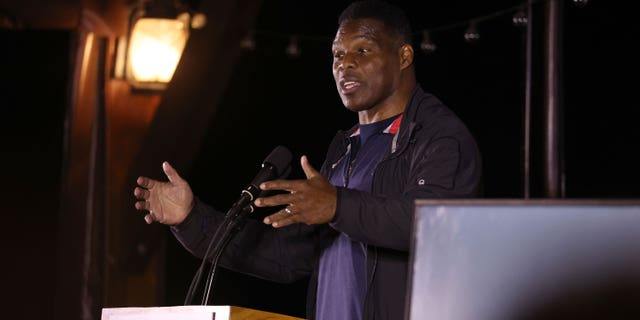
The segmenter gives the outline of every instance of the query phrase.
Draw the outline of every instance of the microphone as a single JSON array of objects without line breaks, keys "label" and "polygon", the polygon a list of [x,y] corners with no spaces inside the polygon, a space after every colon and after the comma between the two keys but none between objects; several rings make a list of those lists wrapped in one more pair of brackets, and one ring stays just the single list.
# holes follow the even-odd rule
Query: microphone
[{"label": "microphone", "polygon": [[241,191],[241,196],[232,207],[230,211],[238,211],[232,208],[236,208],[242,210],[249,204],[251,207],[251,211],[253,211],[253,207],[251,204],[255,198],[259,196],[261,192],[259,185],[263,182],[274,179],[288,176],[291,170],[290,164],[292,159],[292,154],[286,147],[279,145],[266,157],[261,166],[260,170],[253,180]]},{"label": "microphone", "polygon": [[242,190],[240,198],[234,203],[227,213],[223,222],[218,227],[213,235],[205,252],[200,266],[193,279],[185,298],[185,305],[189,305],[198,286],[206,262],[212,257],[210,273],[204,291],[202,305],[208,304],[209,296],[217,264],[222,252],[237,230],[242,219],[247,215],[254,211],[253,200],[261,194],[259,186],[262,182],[278,178],[283,178],[289,175],[291,171],[290,163],[292,158],[292,154],[286,147],[279,145],[265,158],[258,173],[252,181]]}]

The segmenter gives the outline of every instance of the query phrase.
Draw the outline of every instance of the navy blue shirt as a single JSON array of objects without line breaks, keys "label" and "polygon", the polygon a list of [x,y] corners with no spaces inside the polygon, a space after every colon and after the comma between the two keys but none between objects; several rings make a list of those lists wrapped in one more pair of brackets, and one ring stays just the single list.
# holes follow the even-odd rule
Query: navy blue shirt
[{"label": "navy blue shirt", "polygon": [[[317,320],[358,320],[362,318],[362,307],[364,302],[366,290],[366,249],[363,243],[351,239],[345,233],[339,233],[333,241],[323,252],[320,260],[316,312]],[[345,156],[335,169],[333,176],[329,177],[329,181],[334,185],[370,192],[374,171],[391,142],[394,136],[395,131],[389,129],[394,125],[399,125],[393,120],[400,119],[396,116],[376,123],[361,125],[350,138],[350,148]]]}]

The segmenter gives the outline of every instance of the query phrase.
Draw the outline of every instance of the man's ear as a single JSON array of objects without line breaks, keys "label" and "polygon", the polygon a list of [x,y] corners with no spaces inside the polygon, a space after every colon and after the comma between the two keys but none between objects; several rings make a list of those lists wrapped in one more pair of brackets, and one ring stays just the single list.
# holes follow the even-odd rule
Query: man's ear
[{"label": "man's ear", "polygon": [[404,69],[410,66],[413,62],[414,56],[414,52],[413,47],[409,44],[405,44],[401,46],[399,50],[400,54],[401,69]]}]

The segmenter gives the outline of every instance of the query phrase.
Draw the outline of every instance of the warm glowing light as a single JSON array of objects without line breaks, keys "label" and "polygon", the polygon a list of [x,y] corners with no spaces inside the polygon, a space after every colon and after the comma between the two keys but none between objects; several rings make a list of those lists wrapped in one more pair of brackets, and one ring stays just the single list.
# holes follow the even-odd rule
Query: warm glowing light
[{"label": "warm glowing light", "polygon": [[153,82],[166,83],[170,81],[173,75],[181,56],[189,35],[189,27],[183,20],[152,18],[141,18],[135,24],[132,30],[129,43],[127,70],[128,77],[135,82]]}]

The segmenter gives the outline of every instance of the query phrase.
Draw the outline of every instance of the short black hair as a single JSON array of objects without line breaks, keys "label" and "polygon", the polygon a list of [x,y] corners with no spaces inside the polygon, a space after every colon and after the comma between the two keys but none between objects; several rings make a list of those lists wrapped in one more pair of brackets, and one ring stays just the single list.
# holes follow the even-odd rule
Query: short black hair
[{"label": "short black hair", "polygon": [[409,20],[402,9],[390,3],[380,0],[362,0],[351,3],[340,15],[338,21],[338,25],[342,25],[343,22],[356,19],[362,19],[371,18],[383,22],[388,31],[392,32],[404,42],[411,44],[412,40],[412,31]]}]

